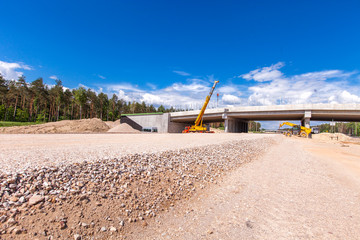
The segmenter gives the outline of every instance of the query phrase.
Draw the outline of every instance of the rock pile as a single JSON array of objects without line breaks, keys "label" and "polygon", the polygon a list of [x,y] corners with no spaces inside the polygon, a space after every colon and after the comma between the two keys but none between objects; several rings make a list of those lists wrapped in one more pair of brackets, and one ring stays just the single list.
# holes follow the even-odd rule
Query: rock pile
[{"label": "rock pile", "polygon": [[0,236],[10,234],[14,237],[24,238],[24,234],[29,234],[28,239],[39,235],[55,237],[81,238],[83,236],[97,236],[104,237],[110,234],[123,234],[126,227],[129,223],[142,222],[141,226],[146,226],[146,219],[153,217],[163,210],[173,205],[177,200],[190,198],[195,191],[204,187],[209,183],[215,182],[225,173],[253,159],[266,150],[273,140],[267,138],[237,141],[222,144],[149,154],[138,154],[130,155],[120,158],[78,163],[57,167],[45,167],[38,169],[32,169],[21,172],[0,175]]}]

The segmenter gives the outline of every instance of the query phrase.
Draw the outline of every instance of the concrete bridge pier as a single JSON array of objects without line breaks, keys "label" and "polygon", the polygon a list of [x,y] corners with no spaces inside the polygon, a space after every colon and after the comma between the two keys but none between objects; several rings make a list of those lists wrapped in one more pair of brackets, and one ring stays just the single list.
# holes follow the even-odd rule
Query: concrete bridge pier
[{"label": "concrete bridge pier", "polygon": [[305,111],[305,113],[303,119],[301,121],[301,125],[305,127],[310,128],[310,121],[311,115],[311,111]]},{"label": "concrete bridge pier", "polygon": [[224,124],[225,132],[228,133],[235,133],[248,132],[248,121],[246,121],[239,119],[231,118],[227,118],[224,120]]}]

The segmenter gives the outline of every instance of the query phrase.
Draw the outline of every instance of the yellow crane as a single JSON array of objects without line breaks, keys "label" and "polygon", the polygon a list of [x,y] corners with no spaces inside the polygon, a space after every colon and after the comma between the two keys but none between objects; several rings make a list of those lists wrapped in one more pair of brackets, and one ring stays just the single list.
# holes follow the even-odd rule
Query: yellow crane
[{"label": "yellow crane", "polygon": [[[309,128],[304,127],[293,123],[288,122],[284,122],[280,124],[279,127],[280,128],[285,125],[287,125],[293,127],[293,129],[287,131],[283,133],[286,136],[290,136],[296,133],[296,135],[301,136],[299,137],[304,137],[308,138],[311,133],[311,129]],[[296,131],[294,131],[294,128],[295,128]]]},{"label": "yellow crane", "polygon": [[185,127],[185,129],[181,132],[184,133],[193,133],[197,132],[204,133],[208,132],[206,127],[203,123],[203,117],[204,113],[212,95],[214,90],[216,86],[219,81],[215,81],[209,93],[209,95],[207,95],[205,101],[201,110],[195,121],[195,123],[194,125]]}]

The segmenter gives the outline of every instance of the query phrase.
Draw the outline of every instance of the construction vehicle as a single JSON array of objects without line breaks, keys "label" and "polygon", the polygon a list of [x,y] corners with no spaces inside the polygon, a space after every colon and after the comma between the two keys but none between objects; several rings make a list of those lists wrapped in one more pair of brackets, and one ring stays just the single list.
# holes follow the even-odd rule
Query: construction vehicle
[{"label": "construction vehicle", "polygon": [[210,130],[209,132],[205,124],[203,124],[203,117],[204,113],[212,95],[214,90],[216,86],[219,81],[215,81],[209,93],[209,95],[207,95],[205,101],[201,110],[195,121],[194,125],[190,126],[186,126],[182,133],[212,133]]},{"label": "construction vehicle", "polygon": [[311,133],[311,129],[309,128],[304,127],[293,123],[288,122],[284,122],[280,124],[279,127],[280,128],[285,125],[291,126],[292,128],[287,130],[283,132],[284,135],[290,137],[293,135],[298,135],[296,136],[308,138]]}]

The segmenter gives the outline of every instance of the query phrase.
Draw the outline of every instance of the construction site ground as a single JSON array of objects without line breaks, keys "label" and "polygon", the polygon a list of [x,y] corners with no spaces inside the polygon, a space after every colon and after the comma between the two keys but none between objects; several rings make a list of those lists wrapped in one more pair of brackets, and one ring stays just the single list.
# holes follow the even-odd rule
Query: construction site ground
[{"label": "construction site ground", "polygon": [[[10,206],[8,212],[0,211],[0,239],[83,239],[360,239],[360,144],[351,141],[344,142],[326,138],[303,139],[296,137],[289,138],[274,134],[47,134],[33,135],[1,134],[0,139],[0,163],[4,179],[11,179],[12,173],[44,166],[65,165],[63,173],[69,176],[68,165],[74,175],[83,177],[75,185],[86,188],[86,194],[71,193],[55,203],[46,198],[33,205],[28,204],[18,207]],[[148,164],[151,170],[137,171],[134,167],[131,173],[118,180],[126,185],[115,191],[113,184],[109,185],[111,174],[107,169],[114,164],[111,159],[123,157],[126,169],[131,167],[130,163],[141,169]],[[103,187],[95,194],[96,188],[90,188],[90,183],[84,182],[83,169],[90,169],[89,164],[95,161],[98,172],[107,171],[99,184]],[[141,188],[140,182],[153,182],[148,188]],[[172,161],[171,165],[162,166],[161,160]],[[130,154],[136,154],[129,158],[127,163],[126,157]],[[133,179],[133,173],[142,177]],[[140,211],[147,207],[150,211]]]},{"label": "construction site ground", "polygon": [[133,230],[130,239],[295,239],[360,239],[360,144],[350,144],[346,145],[336,141],[320,141],[311,139],[276,137],[277,142],[264,156],[237,169],[228,174],[217,185],[213,185],[207,190],[197,195],[193,199],[182,203],[152,221],[147,228],[141,231]]}]

